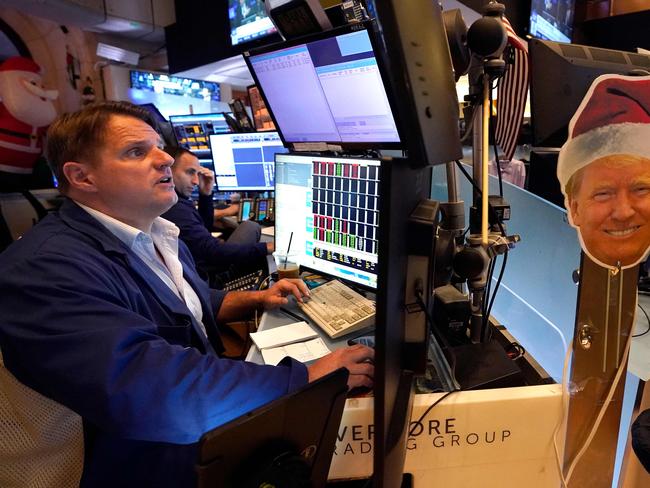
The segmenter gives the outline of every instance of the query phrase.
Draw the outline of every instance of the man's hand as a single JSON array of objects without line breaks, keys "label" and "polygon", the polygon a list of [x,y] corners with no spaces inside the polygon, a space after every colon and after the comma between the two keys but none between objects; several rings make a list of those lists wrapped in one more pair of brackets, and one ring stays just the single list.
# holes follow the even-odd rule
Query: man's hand
[{"label": "man's hand", "polygon": [[207,168],[201,167],[198,171],[198,184],[199,192],[203,195],[211,195],[215,181],[214,172]]},{"label": "man's hand", "polygon": [[267,250],[267,254],[272,254],[275,250],[275,246],[273,241],[266,243]]},{"label": "man's hand", "polygon": [[349,372],[348,383],[348,388],[363,387],[372,388],[374,377],[374,349],[358,344],[354,346],[338,349],[315,362],[308,367],[308,375],[309,383],[321,377],[342,367],[347,368]]},{"label": "man's hand", "polygon": [[305,283],[299,279],[282,279],[267,290],[260,292],[262,295],[262,303],[265,309],[273,309],[287,304],[288,300],[287,296],[292,295],[295,297],[298,302],[303,302],[302,296],[309,296],[309,290]]},{"label": "man's hand", "polygon": [[214,219],[219,220],[225,217],[230,216],[234,216],[238,215],[239,211],[239,204],[232,204],[227,207],[223,209],[214,209]]}]

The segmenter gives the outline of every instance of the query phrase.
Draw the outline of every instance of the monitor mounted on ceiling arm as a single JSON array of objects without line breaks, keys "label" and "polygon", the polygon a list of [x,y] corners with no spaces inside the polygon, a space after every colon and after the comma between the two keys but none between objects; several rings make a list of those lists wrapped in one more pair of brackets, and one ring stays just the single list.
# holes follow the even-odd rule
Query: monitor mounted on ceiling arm
[{"label": "monitor mounted on ceiling arm", "polygon": [[245,59],[285,145],[296,150],[304,149],[305,144],[320,143],[319,149],[309,145],[308,150],[318,150],[325,145],[331,150],[401,149],[399,123],[393,118],[397,104],[390,97],[387,77],[371,21],[349,25],[329,31],[244,53]]},{"label": "monitor mounted on ceiling arm", "polygon": [[532,0],[530,12],[530,22],[529,33],[533,37],[560,42],[570,43],[572,39],[574,19],[575,15],[575,0],[557,0],[553,1],[543,0]]},{"label": "monitor mounted on ceiling arm", "polygon": [[531,110],[533,134],[533,145],[537,147],[561,147],[567,139],[569,123],[594,79],[603,74],[619,74],[626,75],[650,73],[650,56],[641,54],[533,39],[529,44],[531,63]]},{"label": "monitor mounted on ceiling arm", "polygon": [[230,26],[230,33],[231,45],[234,46],[246,43],[269,36],[277,32],[276,28],[266,12],[265,5],[263,0],[228,0],[228,18]]},{"label": "monitor mounted on ceiling arm", "polygon": [[408,152],[408,158],[411,164],[428,165],[442,164],[462,158],[462,147],[459,134],[459,107],[451,58],[441,10],[437,2],[428,0],[375,2],[368,0],[369,10],[377,13],[377,24],[382,41],[392,89],[395,99],[400,100],[395,117],[400,121],[403,146]]}]

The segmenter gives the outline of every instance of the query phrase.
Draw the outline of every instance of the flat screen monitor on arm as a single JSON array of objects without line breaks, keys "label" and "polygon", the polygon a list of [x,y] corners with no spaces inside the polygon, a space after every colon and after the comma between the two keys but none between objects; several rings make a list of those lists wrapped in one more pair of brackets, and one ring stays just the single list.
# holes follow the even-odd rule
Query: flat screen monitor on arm
[{"label": "flat screen monitor on arm", "polygon": [[328,143],[346,148],[400,148],[400,137],[385,82],[380,58],[377,54],[370,23],[360,23],[245,53],[244,57],[284,142],[288,144],[313,143]]}]

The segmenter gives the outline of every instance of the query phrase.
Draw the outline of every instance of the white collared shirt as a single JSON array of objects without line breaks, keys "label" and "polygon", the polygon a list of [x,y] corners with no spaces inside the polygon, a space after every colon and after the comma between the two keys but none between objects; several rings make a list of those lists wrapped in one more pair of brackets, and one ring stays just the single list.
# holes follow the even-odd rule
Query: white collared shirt
[{"label": "white collared shirt", "polygon": [[144,232],[105,214],[75,201],[82,208],[98,221],[119,239],[143,261],[186,305],[202,329],[203,333],[207,335],[202,320],[203,314],[199,297],[189,283],[184,279],[182,263],[178,257],[178,241],[179,229],[173,223],[160,217],[156,218],[153,222],[150,235]]}]

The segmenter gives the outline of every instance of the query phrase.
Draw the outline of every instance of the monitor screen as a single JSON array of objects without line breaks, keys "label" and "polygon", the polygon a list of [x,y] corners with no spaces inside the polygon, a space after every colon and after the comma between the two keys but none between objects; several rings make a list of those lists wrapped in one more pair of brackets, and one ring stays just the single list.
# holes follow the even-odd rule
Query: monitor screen
[{"label": "monitor screen", "polygon": [[211,155],[209,141],[209,135],[224,133],[231,131],[223,113],[213,113],[211,114],[194,114],[170,116],[170,120],[178,141],[179,145],[191,151],[201,160],[211,160]]},{"label": "monitor screen", "polygon": [[228,14],[230,25],[230,32],[231,42],[233,46],[275,33],[276,29],[271,20],[266,14],[263,1],[261,0],[228,0]]},{"label": "monitor screen", "polygon": [[369,288],[376,288],[377,282],[379,203],[379,160],[343,158],[310,155],[276,154],[275,228],[276,250],[286,250],[291,238],[291,250],[299,254],[299,264],[322,273],[356,283]]},{"label": "monitor screen", "polygon": [[569,122],[579,106],[592,83],[598,76],[605,74],[631,74],[634,70],[650,71],[650,56],[642,54],[598,48],[573,44],[567,44],[544,40],[533,39],[529,44],[531,64],[531,115],[533,134],[533,145],[537,147],[561,147],[567,139]]},{"label": "monitor screen", "polygon": [[532,0],[531,8],[530,27],[530,36],[553,41],[570,43],[572,37],[574,14],[575,0]]},{"label": "monitor screen", "polygon": [[276,153],[284,153],[288,150],[283,146],[277,132],[262,132],[258,133],[235,133],[212,135],[210,138],[217,188],[222,191],[273,190],[275,182],[274,159]]},{"label": "monitor screen", "polygon": [[269,109],[279,132],[285,143],[328,143],[356,147],[400,147],[400,138],[389,100],[383,73],[368,23],[360,23],[316,35],[282,44],[259,49],[254,53],[246,52],[244,56]]},{"label": "monitor screen", "polygon": [[251,106],[251,110],[253,117],[255,128],[259,131],[276,130],[275,126],[258,88],[256,85],[250,85],[247,89]]},{"label": "monitor screen", "polygon": [[217,102],[221,101],[220,86],[218,83],[200,80],[190,79],[166,74],[144,71],[130,70],[130,82],[131,88],[154,92],[213,101]]}]

